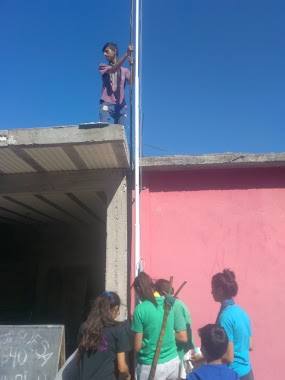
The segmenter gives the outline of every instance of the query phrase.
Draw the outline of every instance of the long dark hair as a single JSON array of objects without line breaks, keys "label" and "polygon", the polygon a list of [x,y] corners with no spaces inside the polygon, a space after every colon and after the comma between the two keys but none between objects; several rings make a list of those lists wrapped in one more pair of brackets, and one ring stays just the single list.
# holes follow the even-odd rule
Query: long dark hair
[{"label": "long dark hair", "polygon": [[215,288],[221,288],[227,298],[231,298],[237,295],[238,291],[238,285],[235,279],[235,275],[234,272],[228,269],[224,269],[222,273],[218,273],[213,276],[212,279],[212,286]]},{"label": "long dark hair", "polygon": [[106,327],[121,324],[113,319],[110,310],[116,306],[120,307],[120,300],[119,296],[115,293],[111,291],[110,292],[106,291],[95,299],[90,312],[85,323],[83,324],[81,329],[80,334],[78,349],[78,356],[77,358],[79,362],[82,355],[87,351],[95,352],[98,348],[104,327]]},{"label": "long dark hair", "polygon": [[136,278],[135,279],[133,285],[136,291],[139,295],[139,298],[143,301],[147,300],[151,302],[156,306],[157,306],[157,302],[156,301],[153,293],[154,285],[152,280],[149,275],[148,275],[144,272],[140,272]]}]

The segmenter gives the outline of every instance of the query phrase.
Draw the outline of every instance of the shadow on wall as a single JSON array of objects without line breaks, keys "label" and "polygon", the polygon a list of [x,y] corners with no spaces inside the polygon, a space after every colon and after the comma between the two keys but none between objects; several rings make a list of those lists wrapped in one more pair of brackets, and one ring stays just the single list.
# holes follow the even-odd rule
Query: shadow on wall
[{"label": "shadow on wall", "polygon": [[274,188],[285,188],[285,168],[246,168],[242,169],[238,168],[234,169],[208,169],[190,170],[168,171],[162,171],[156,170],[152,172],[147,172],[143,173],[143,186],[148,187],[151,192],[184,191],[217,190],[251,189]]}]

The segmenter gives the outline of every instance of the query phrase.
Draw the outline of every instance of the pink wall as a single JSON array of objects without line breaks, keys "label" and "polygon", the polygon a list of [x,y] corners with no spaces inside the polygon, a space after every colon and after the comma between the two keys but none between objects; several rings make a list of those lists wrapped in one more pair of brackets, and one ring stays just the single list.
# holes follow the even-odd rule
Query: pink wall
[{"label": "pink wall", "polygon": [[181,292],[180,297],[188,306],[191,314],[196,345],[200,345],[196,330],[207,323],[214,323],[220,306],[212,300],[210,283],[212,275],[225,268],[230,268],[235,271],[240,290],[236,300],[250,315],[253,327],[254,349],[251,358],[256,380],[267,380],[270,365],[270,378],[280,378],[283,368],[284,349],[283,345],[284,327],[282,323],[285,319],[285,298],[283,294],[285,287],[285,168],[213,170],[162,172],[143,172],[143,190],[141,194],[141,254],[145,263],[144,270],[154,278],[167,278],[174,274],[174,287],[177,288],[185,280],[189,281]]}]

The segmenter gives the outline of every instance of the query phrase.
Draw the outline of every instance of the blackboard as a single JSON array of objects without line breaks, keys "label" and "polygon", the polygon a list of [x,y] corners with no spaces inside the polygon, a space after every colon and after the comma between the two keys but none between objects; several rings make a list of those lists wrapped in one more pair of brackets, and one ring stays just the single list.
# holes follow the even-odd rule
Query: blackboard
[{"label": "blackboard", "polygon": [[59,367],[65,362],[64,326],[60,325],[0,325],[0,380],[54,380]]}]

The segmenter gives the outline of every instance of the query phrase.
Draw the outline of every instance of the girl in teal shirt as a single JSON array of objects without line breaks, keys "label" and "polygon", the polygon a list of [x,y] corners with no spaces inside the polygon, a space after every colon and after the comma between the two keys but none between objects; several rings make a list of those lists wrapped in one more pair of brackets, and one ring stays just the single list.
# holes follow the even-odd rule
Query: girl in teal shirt
[{"label": "girl in teal shirt", "polygon": [[238,285],[236,281],[234,272],[228,269],[224,269],[222,273],[215,274],[212,278],[212,294],[215,301],[221,303],[221,307],[217,319],[216,323],[225,328],[229,341],[228,348],[223,358],[224,361],[228,363],[230,367],[238,373],[240,379],[245,380],[253,380],[253,374],[249,356],[249,351],[252,350],[252,336],[251,323],[247,313],[234,302],[233,297],[237,296],[238,289]]}]

